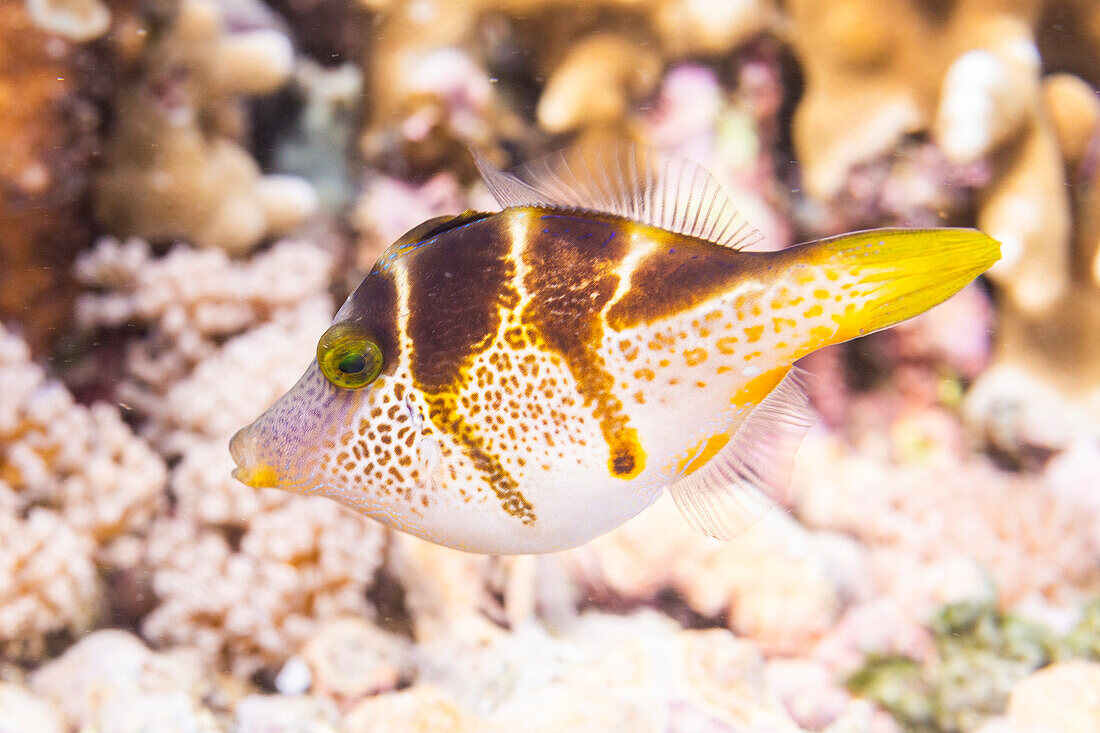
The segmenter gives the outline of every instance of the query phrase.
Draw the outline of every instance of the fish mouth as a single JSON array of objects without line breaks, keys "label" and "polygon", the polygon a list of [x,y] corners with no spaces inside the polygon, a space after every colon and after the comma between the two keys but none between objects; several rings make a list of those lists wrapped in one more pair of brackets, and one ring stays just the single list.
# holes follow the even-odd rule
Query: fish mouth
[{"label": "fish mouth", "polygon": [[231,439],[229,445],[230,452],[236,466],[231,473],[232,477],[240,482],[253,488],[277,488],[282,484],[277,470],[267,462],[254,460],[254,452],[251,448],[253,437],[251,425],[238,431]]},{"label": "fish mouth", "polygon": [[267,464],[258,464],[254,466],[239,466],[232,471],[233,478],[253,488],[279,488],[280,482],[277,473],[274,468]]}]

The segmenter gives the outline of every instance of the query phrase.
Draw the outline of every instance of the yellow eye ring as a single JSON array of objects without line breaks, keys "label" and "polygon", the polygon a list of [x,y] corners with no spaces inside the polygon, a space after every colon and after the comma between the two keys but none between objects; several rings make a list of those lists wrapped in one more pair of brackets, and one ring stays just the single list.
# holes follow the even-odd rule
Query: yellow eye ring
[{"label": "yellow eye ring", "polygon": [[323,374],[335,386],[346,389],[359,389],[375,381],[381,372],[383,364],[383,356],[380,346],[358,325],[349,320],[332,325],[322,336],[317,345],[317,360]]}]

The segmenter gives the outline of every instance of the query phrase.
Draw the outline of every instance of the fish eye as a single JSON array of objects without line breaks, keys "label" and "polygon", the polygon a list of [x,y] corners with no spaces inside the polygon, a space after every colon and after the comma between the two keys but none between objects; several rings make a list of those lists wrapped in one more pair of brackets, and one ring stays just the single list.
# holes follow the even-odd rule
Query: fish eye
[{"label": "fish eye", "polygon": [[335,386],[346,389],[357,389],[372,383],[380,374],[383,363],[383,356],[380,346],[358,325],[348,320],[333,325],[324,333],[318,343],[317,352],[317,360],[323,374]]}]

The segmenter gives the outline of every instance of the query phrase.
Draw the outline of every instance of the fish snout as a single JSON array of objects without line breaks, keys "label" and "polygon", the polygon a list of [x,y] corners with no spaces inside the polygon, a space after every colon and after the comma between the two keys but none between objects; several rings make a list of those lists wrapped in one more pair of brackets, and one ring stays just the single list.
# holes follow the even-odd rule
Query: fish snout
[{"label": "fish snout", "polygon": [[273,465],[257,457],[256,433],[255,424],[240,429],[231,439],[229,445],[230,453],[237,467],[232,472],[232,476],[239,481],[253,488],[278,488],[281,484],[279,473]]}]

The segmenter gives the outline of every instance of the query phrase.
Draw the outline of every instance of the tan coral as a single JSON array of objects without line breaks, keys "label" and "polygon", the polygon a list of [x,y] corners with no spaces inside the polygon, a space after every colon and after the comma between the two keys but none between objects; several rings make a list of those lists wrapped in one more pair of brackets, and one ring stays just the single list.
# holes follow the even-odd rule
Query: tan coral
[{"label": "tan coral", "polygon": [[[1019,291],[1044,285],[1046,263],[1057,262],[1061,268],[1057,278],[1061,285],[1057,296],[1041,309],[1025,308],[1017,299],[1004,302],[1000,313],[995,367],[979,381],[967,403],[969,417],[996,446],[1013,454],[1027,444],[1060,450],[1083,431],[1095,433],[1100,409],[1100,342],[1094,337],[1100,327],[1100,180],[1095,163],[1100,139],[1100,102],[1092,88],[1076,76],[1055,74],[1044,81],[1043,96],[1067,172],[1074,213],[1074,231],[1067,247],[1058,248],[1059,254],[1023,253],[1009,285]],[[1034,210],[1025,200],[1015,200],[1017,210]]]},{"label": "tan coral", "polygon": [[556,134],[581,128],[602,127],[616,127],[627,117],[634,100],[647,96],[655,89],[661,69],[660,59],[652,49],[640,46],[631,39],[611,34],[596,34],[577,42],[560,63],[542,91],[536,113],[539,123],[545,130]]},{"label": "tan coral", "polygon": [[108,30],[111,24],[111,12],[100,0],[27,0],[27,8],[34,23],[44,31],[57,34],[77,42],[89,41],[103,36]]},{"label": "tan coral", "polygon": [[222,527],[243,527],[256,515],[277,509],[291,501],[291,493],[275,489],[253,489],[242,484],[231,476],[234,465],[223,440],[194,441],[186,447],[179,462],[172,471],[171,486],[182,512],[202,523]]},{"label": "tan coral", "polygon": [[1061,161],[1039,93],[1039,56],[1034,37],[1041,0],[996,4],[975,0],[961,0],[942,12],[912,0],[846,0],[840,4],[811,0],[791,3],[792,37],[803,63],[808,85],[794,122],[794,137],[808,191],[818,197],[836,196],[852,167],[893,150],[905,134],[931,131],[947,154],[960,163],[987,157],[994,167],[994,180],[979,196],[978,226],[1005,243],[1002,261],[991,270],[1017,308],[1032,313],[1041,312],[1062,296],[1067,284],[1065,271],[1070,222]]},{"label": "tan coral", "polygon": [[1044,104],[1050,115],[1059,146],[1069,171],[1074,171],[1082,162],[1095,135],[1100,118],[1100,102],[1097,98],[1097,92],[1086,82],[1079,77],[1066,73],[1052,74],[1044,79],[1042,90]]},{"label": "tan coral", "polygon": [[89,408],[76,404],[64,386],[47,379],[42,369],[30,362],[27,346],[0,327],[0,462],[0,518],[4,565],[0,640],[11,647],[35,651],[48,632],[84,628],[97,615],[100,589],[93,558],[104,567],[112,566],[110,543],[143,533],[155,513],[163,509],[166,470],[163,461],[123,423],[116,408],[100,403]]},{"label": "tan coral", "polygon": [[314,295],[292,308],[276,310],[271,320],[227,341],[218,351],[197,365],[191,374],[168,387],[166,393],[149,396],[146,401],[151,432],[158,434],[164,450],[183,455],[172,473],[170,484],[181,512],[204,523],[226,527],[244,527],[253,516],[284,506],[292,499],[291,494],[273,489],[255,490],[231,478],[233,463],[226,446],[231,435],[277,398],[296,381],[313,356],[317,337],[331,322],[332,305],[327,295]]},{"label": "tan coral", "polygon": [[114,128],[105,147],[103,170],[96,182],[96,214],[113,234],[160,239],[183,239],[237,253],[245,252],[265,237],[291,229],[314,212],[317,201],[311,186],[301,179],[285,176],[262,176],[256,161],[234,140],[237,96],[264,93],[277,89],[289,77],[293,54],[288,38],[269,28],[230,34],[224,27],[221,8],[208,0],[184,0],[170,31],[147,49],[145,66],[137,83],[125,87],[115,102]]},{"label": "tan coral", "polygon": [[[73,528],[98,543],[105,543],[126,532],[143,527],[160,506],[166,475],[163,462],[123,424],[116,409],[100,403],[90,408],[75,405],[70,394],[58,383],[42,380],[40,372],[28,364],[23,366],[30,376],[21,395],[5,391],[3,411],[10,416],[0,428],[0,480],[21,509],[32,505],[52,508],[62,512]],[[11,365],[0,365],[3,372],[15,371]]]},{"label": "tan coral", "polygon": [[[1048,429],[1033,425],[1045,410],[1030,394],[1051,383],[1079,404],[1070,410],[1100,414],[1100,353],[1092,336],[1100,325],[1099,196],[1088,147],[1096,137],[1097,100],[1091,86],[1066,74],[1040,80],[1042,69],[1070,69],[1100,84],[1091,61],[1100,50],[1100,14],[1093,3],[1076,0],[1020,0],[1008,3],[962,0],[939,8],[911,0],[845,0],[841,4],[812,0],[791,3],[792,38],[803,63],[808,85],[794,122],[794,137],[808,191],[823,199],[836,195],[853,167],[892,151],[906,133],[929,133],[956,164],[984,161],[993,177],[977,194],[977,226],[1002,242],[1002,259],[988,272],[1003,303],[996,355],[998,366],[968,403],[973,421],[1003,449],[1015,454],[1029,433]],[[1062,448],[1064,440],[1044,447]]]},{"label": "tan coral", "polygon": [[333,307],[327,291],[333,258],[315,245],[285,241],[246,262],[231,261],[224,252],[181,247],[157,259],[143,242],[105,241],[81,262],[80,277],[98,291],[83,298],[79,312],[87,326],[111,326],[121,323],[149,324],[147,334],[128,352],[123,388],[159,450],[180,458],[168,482],[175,500],[173,518],[160,518],[139,553],[129,553],[129,574],[150,579],[153,608],[141,623],[145,637],[160,643],[189,643],[244,677],[261,667],[276,668],[326,619],[370,613],[366,592],[382,559],[383,528],[322,498],[311,500],[276,491],[258,492],[231,479],[227,443],[229,436],[290,386],[313,357],[317,335],[330,323]]},{"label": "tan coral", "polygon": [[[461,143],[495,144],[498,139],[515,139],[528,146],[531,135],[508,101],[451,80],[456,63],[437,65],[440,54],[462,57],[461,65],[484,69],[501,44],[517,44],[532,51],[522,63],[526,71],[545,81],[537,111],[539,122],[549,132],[606,127],[621,129],[651,90],[666,59],[725,53],[750,38],[779,25],[779,15],[773,0],[739,0],[730,3],[707,0],[608,0],[579,4],[548,0],[512,0],[508,2],[418,3],[407,0],[380,2],[361,0],[372,12],[369,22],[381,27],[365,59],[365,78],[370,81],[372,106],[360,147],[370,160],[388,165],[396,149],[402,151],[405,162],[419,172],[432,172],[464,151]],[[434,120],[434,134],[409,135],[408,128],[422,130],[425,109]],[[463,77],[470,81],[480,74],[467,72]],[[472,112],[477,124],[468,122]]]},{"label": "tan coral", "polygon": [[[168,389],[158,410],[161,427],[216,439],[227,438],[256,412],[272,402],[294,383],[314,358],[317,338],[331,322],[333,311],[331,299],[325,294],[309,297],[291,307],[274,311],[269,321],[227,341],[218,352],[201,362],[188,377],[177,382]],[[255,368],[260,361],[269,365],[261,371]]]}]

